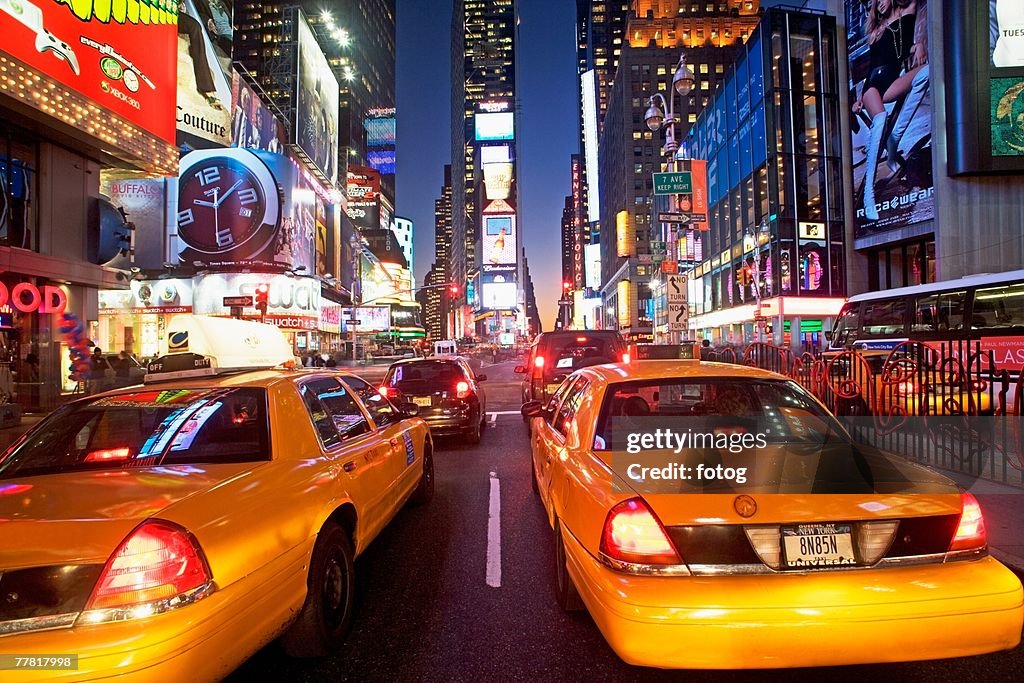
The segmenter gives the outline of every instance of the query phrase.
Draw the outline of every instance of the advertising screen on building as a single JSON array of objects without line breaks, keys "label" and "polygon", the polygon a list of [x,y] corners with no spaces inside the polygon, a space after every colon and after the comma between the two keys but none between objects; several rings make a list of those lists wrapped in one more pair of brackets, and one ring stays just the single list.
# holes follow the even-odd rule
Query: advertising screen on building
[{"label": "advertising screen on building", "polygon": [[990,89],[991,143],[991,152],[994,157],[1024,157],[1024,3],[1014,0],[989,0],[989,22],[991,65]]},{"label": "advertising screen on building", "polygon": [[488,113],[475,113],[475,140],[480,141],[502,141],[514,139],[514,117],[513,112],[502,112]]},{"label": "advertising screen on building", "polygon": [[177,120],[178,143],[196,147],[229,146],[231,142],[232,95],[232,72],[231,68],[233,32],[232,5],[229,0],[182,0],[179,4],[177,72]]},{"label": "advertising screen on building", "polygon": [[368,147],[377,147],[389,145],[394,145],[396,142],[396,119],[392,109],[392,115],[385,117],[369,117],[364,120],[364,127],[366,131],[366,143]]},{"label": "advertising screen on building", "polygon": [[[232,310],[223,304],[224,297],[254,296],[257,286],[261,284],[269,285],[266,322],[288,329],[317,329],[320,319],[320,286],[316,279],[308,277],[293,277],[281,274],[251,273],[217,273],[194,277],[193,296],[193,312],[198,315],[229,316]],[[260,316],[256,308],[243,308],[243,317],[255,319]]]},{"label": "advertising screen on building", "polygon": [[585,272],[585,281],[586,287],[596,290],[601,288],[601,244],[587,244],[584,248]]},{"label": "advertising screen on building", "polygon": [[928,47],[928,3],[924,0],[913,3],[864,3],[859,0],[846,0],[852,121],[851,126],[853,157],[852,169],[855,194],[855,236],[860,237],[929,220],[934,217],[930,71]]},{"label": "advertising screen on building", "polygon": [[515,216],[509,215],[501,216],[483,216],[484,228],[482,236],[482,260],[484,264],[515,264],[517,251],[516,243]]},{"label": "advertising screen on building", "polygon": [[493,282],[482,284],[482,307],[485,309],[496,310],[511,309],[516,308],[517,292],[517,285],[513,282]]},{"label": "advertising screen on building", "polygon": [[513,177],[513,164],[509,162],[484,163],[482,168],[485,187],[486,198],[490,200],[499,199],[506,199],[510,196]]},{"label": "advertising screen on building", "polygon": [[592,222],[600,220],[600,199],[598,153],[597,86],[596,82],[597,76],[593,69],[584,73],[581,77],[581,84],[583,119],[584,156],[585,162],[588,199],[588,212],[587,221]]},{"label": "advertising screen on building", "polygon": [[[351,332],[354,326],[357,332],[373,333],[389,331],[391,326],[390,306],[363,306],[361,307],[343,307],[341,311],[341,329],[342,333]],[[349,322],[356,319],[356,323]]]},{"label": "advertising screen on building", "polygon": [[[178,25],[178,3],[157,3],[147,1],[109,0],[105,2],[56,2],[52,0],[0,0],[0,52],[7,53],[53,80],[169,143],[175,142],[175,122],[174,117],[176,53],[180,33],[187,24]],[[61,105],[58,99],[53,102],[57,110]],[[230,83],[224,95],[230,96]],[[39,93],[46,92],[40,84]]]},{"label": "advertising screen on building", "polygon": [[172,257],[183,263],[219,264],[258,263],[286,264],[291,267],[305,266],[307,272],[314,272],[315,192],[289,159],[281,155],[250,150],[228,148],[219,150],[201,150],[192,152],[182,158],[178,182],[176,228],[171,241]]},{"label": "advertising screen on building", "polygon": [[145,313],[187,313],[192,311],[192,281],[188,279],[179,279],[173,278],[160,280],[131,280],[128,290],[99,290],[98,295],[99,315],[107,315]]},{"label": "advertising screen on building", "polygon": [[260,97],[256,95],[251,86],[235,71],[232,80],[231,115],[231,145],[235,147],[262,150],[278,153],[282,151],[287,137],[283,125],[267,107]]},{"label": "advertising screen on building", "polygon": [[339,84],[324,54],[301,12],[297,21],[298,42],[298,72],[296,102],[295,142],[332,184],[337,178],[338,144]]}]

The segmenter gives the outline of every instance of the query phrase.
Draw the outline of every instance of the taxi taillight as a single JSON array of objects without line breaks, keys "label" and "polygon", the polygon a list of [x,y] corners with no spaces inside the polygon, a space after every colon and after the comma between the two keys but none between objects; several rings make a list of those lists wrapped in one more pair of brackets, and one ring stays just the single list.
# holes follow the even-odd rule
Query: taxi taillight
[{"label": "taxi taillight", "polygon": [[962,511],[957,529],[948,551],[980,549],[987,545],[987,537],[982,510],[976,498],[970,492],[963,492],[961,496],[962,504]]},{"label": "taxi taillight", "polygon": [[470,386],[468,382],[464,381],[459,381],[456,385],[456,398],[463,399],[468,397],[470,392]]},{"label": "taxi taillight", "polygon": [[[211,571],[203,553],[192,535],[180,526],[161,520],[146,521],[134,530],[121,544],[109,559],[100,576],[85,610],[104,610],[142,606],[158,603],[166,604],[201,588],[212,581]],[[140,617],[152,613],[140,609]]]},{"label": "taxi taillight", "polygon": [[609,512],[606,518],[600,544],[601,553],[612,560],[632,564],[657,565],[680,565],[683,561],[669,538],[665,529],[649,506],[640,498],[630,498],[615,505]]}]

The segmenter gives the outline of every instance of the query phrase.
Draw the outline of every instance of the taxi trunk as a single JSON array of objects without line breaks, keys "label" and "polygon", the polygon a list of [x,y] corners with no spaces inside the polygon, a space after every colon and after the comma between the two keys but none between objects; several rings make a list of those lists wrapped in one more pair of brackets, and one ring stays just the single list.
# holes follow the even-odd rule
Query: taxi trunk
[{"label": "taxi trunk", "polygon": [[61,474],[0,481],[0,591],[9,598],[0,604],[0,636],[9,630],[5,626],[19,620],[43,619],[62,615],[71,620],[85,608],[109,558],[136,527],[178,502],[242,475],[260,463],[239,463],[197,466],[183,465],[140,469]]}]

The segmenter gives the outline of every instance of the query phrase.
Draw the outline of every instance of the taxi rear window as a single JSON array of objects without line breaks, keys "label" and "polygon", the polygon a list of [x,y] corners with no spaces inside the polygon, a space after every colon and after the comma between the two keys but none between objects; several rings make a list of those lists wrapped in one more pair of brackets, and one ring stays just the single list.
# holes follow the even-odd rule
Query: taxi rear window
[{"label": "taxi rear window", "polygon": [[645,418],[696,418],[692,424],[719,427],[726,422],[735,427],[759,428],[770,441],[804,441],[818,443],[825,439],[842,438],[843,430],[834,419],[795,382],[779,380],[757,380],[727,378],[681,379],[665,379],[624,382],[610,385],[604,396],[595,438],[595,449],[607,449],[612,442],[612,426],[617,417],[639,425]]},{"label": "taxi rear window", "polygon": [[263,388],[141,390],[102,397],[95,400],[70,404],[61,408],[0,456],[0,479],[78,471],[106,470],[166,465],[262,461],[271,458],[266,392]]}]

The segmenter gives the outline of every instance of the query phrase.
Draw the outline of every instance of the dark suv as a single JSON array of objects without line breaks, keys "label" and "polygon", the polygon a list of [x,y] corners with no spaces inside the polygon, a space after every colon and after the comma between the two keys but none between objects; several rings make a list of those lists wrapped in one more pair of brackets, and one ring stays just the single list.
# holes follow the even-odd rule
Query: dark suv
[{"label": "dark suv", "polygon": [[474,373],[467,360],[462,357],[437,358],[402,360],[391,365],[380,387],[380,392],[393,401],[412,403],[418,406],[418,416],[427,422],[433,434],[440,435],[459,433],[465,434],[469,443],[476,444],[480,442],[486,416],[486,396],[479,384],[486,379],[486,375]]},{"label": "dark suv", "polygon": [[627,350],[626,345],[619,332],[609,330],[544,332],[538,335],[531,348],[525,365],[516,367],[514,372],[524,375],[522,386],[522,403],[533,400],[546,401],[557,389],[562,380],[576,369],[591,365],[624,361]]}]

